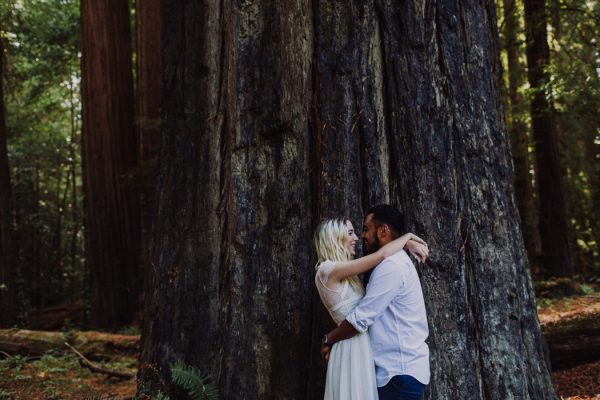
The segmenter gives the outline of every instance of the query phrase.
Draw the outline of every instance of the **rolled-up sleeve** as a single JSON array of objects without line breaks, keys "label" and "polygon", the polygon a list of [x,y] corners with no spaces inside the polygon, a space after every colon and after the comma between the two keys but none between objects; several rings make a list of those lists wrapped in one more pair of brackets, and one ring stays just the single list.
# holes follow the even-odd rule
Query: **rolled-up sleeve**
[{"label": "rolled-up sleeve", "polygon": [[354,310],[347,316],[346,320],[359,332],[365,332],[368,328],[384,311],[398,293],[404,282],[402,271],[394,262],[384,260],[373,272],[368,283],[365,296],[361,300]]}]

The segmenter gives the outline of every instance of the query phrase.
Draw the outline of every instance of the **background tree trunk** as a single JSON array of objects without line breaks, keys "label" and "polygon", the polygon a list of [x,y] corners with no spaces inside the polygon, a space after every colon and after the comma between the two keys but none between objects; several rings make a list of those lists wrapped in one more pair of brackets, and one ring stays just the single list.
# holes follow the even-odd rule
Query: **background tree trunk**
[{"label": "background tree trunk", "polygon": [[153,290],[148,294],[140,373],[140,393],[160,384],[157,373],[168,377],[168,363],[180,359],[214,376],[225,399],[321,399],[325,372],[318,356],[318,340],[327,324],[313,287],[315,258],[310,248],[311,233],[322,216],[350,213],[359,222],[363,206],[388,201],[401,207],[409,218],[410,230],[426,238],[433,250],[429,264],[420,269],[429,313],[433,379],[427,393],[433,399],[490,398],[555,399],[547,368],[514,197],[512,163],[502,116],[498,43],[493,3],[426,2],[379,1],[374,4],[296,1],[283,4],[264,1],[236,5],[215,0],[200,4],[188,1],[166,4],[165,113],[158,192],[158,213],[152,237]]},{"label": "background tree trunk", "polygon": [[516,0],[503,0],[504,24],[504,42],[508,63],[508,98],[509,102],[508,119],[508,131],[511,141],[515,178],[515,194],[520,217],[524,243],[530,267],[533,274],[538,273],[541,248],[538,227],[537,209],[534,200],[528,150],[529,145],[528,128],[525,119],[526,112],[523,96],[519,89],[524,85],[525,69],[519,60],[521,52],[521,45],[518,38],[520,27],[518,10]]},{"label": "background tree trunk", "polygon": [[138,205],[135,201],[128,175],[136,165],[136,138],[133,122],[133,86],[128,2],[116,0],[101,1],[85,0],[81,2],[82,41],[83,167],[85,202],[86,246],[86,259],[91,272],[92,290],[91,322],[93,326],[113,329],[129,322],[136,309],[141,285],[138,270]]},{"label": "background tree trunk", "polygon": [[4,38],[0,37],[0,327],[9,326],[15,323],[17,312],[16,265],[15,249],[14,245],[12,223],[11,190],[10,174],[7,149],[7,133],[4,114],[5,113],[3,85],[4,71]]},{"label": "background tree trunk", "polygon": [[145,292],[149,291],[151,286],[152,269],[149,263],[150,230],[154,211],[154,201],[160,142],[161,114],[161,108],[163,97],[163,56],[164,6],[162,0],[138,0],[136,4],[137,32],[137,61],[138,137],[139,155],[137,180],[140,184],[141,243],[140,256],[140,264],[144,272],[144,281]]},{"label": "background tree trunk", "polygon": [[[600,146],[596,145],[595,142],[590,141],[590,143],[594,143],[595,145],[587,147],[587,158],[592,166],[591,173],[589,178],[590,182],[592,204],[596,205],[600,204],[600,162],[597,161],[600,160]],[[593,206],[590,221],[592,228],[594,242],[600,245],[600,210],[598,210],[597,206]],[[600,100],[599,105],[600,107]]]},{"label": "background tree trunk", "polygon": [[137,123],[139,131],[139,156],[145,179],[143,183],[145,188],[155,187],[156,166],[160,142],[161,105],[163,97],[163,54],[164,8],[162,0],[138,0],[136,4],[137,30],[137,81],[138,119]]},{"label": "background tree trunk", "polygon": [[563,178],[560,164],[559,147],[554,118],[554,110],[546,86],[549,77],[546,71],[550,61],[549,49],[547,40],[545,0],[523,0],[525,12],[525,22],[527,43],[526,47],[529,83],[534,92],[531,101],[531,114],[533,135],[535,144],[536,170],[539,204],[539,227],[543,258],[543,272],[547,275],[562,277],[572,277],[573,273],[572,258],[568,238],[567,216],[562,182]]}]

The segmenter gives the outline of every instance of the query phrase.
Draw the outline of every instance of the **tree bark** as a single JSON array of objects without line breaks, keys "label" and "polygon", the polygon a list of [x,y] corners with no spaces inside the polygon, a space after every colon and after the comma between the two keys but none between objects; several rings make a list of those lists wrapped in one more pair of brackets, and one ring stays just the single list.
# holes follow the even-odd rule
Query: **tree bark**
[{"label": "tree bark", "polygon": [[572,257],[569,246],[566,207],[563,189],[563,181],[559,152],[559,146],[554,118],[554,111],[546,85],[549,81],[549,76],[546,70],[550,62],[546,28],[547,22],[544,0],[523,0],[525,12],[525,22],[527,43],[526,47],[529,83],[533,91],[531,102],[531,115],[533,135],[535,144],[536,170],[539,204],[539,227],[543,257],[542,270],[547,275],[562,277],[573,277]]},{"label": "tree bark", "polygon": [[[600,244],[600,211],[596,205],[600,204],[600,163],[597,161],[600,160],[600,151],[599,146],[595,142],[595,140],[591,140],[587,142],[590,144],[587,148],[587,160],[592,166],[589,178],[590,184],[589,186],[591,190],[591,213],[590,224],[592,228],[593,239],[598,247]],[[600,100],[599,105],[600,107]]]},{"label": "tree bark", "polygon": [[137,308],[141,284],[138,269],[139,206],[136,202],[129,176],[136,164],[136,138],[133,122],[133,86],[128,2],[115,0],[103,1],[83,0],[81,4],[82,26],[82,44],[83,163],[85,223],[86,227],[86,261],[91,272],[92,290],[91,326],[113,329],[129,322]]},{"label": "tree bark", "polygon": [[[69,150],[70,160],[68,170],[68,180],[70,187],[70,203],[71,213],[70,211],[71,227],[69,241],[69,257],[71,270],[75,271],[77,268],[77,256],[79,252],[79,233],[82,227],[81,209],[78,200],[80,197],[77,183],[79,174],[77,169],[80,164],[77,159],[77,155],[81,150],[79,143],[80,129],[76,116],[77,110],[77,105],[75,101],[75,85],[71,82],[69,83],[70,107],[70,137]],[[81,289],[74,284],[70,289],[70,293],[82,293]]]},{"label": "tree bark", "polygon": [[524,100],[519,88],[523,87],[525,76],[525,69],[520,60],[521,46],[517,35],[520,30],[519,16],[516,0],[503,0],[504,24],[504,42],[508,63],[508,97],[509,101],[508,120],[508,131],[511,142],[515,179],[515,194],[520,217],[524,243],[532,274],[539,273],[540,241],[537,219],[537,209],[534,200],[534,190],[532,184],[528,151],[529,143],[528,127],[525,118],[526,113]]},{"label": "tree bark", "polygon": [[145,188],[155,188],[156,166],[160,143],[161,109],[163,94],[163,66],[162,62],[163,54],[164,8],[162,0],[138,0],[136,4],[137,30],[137,88],[138,113],[139,157],[145,180],[143,184]]},{"label": "tree bark", "polygon": [[189,1],[166,4],[165,103],[161,161],[157,193],[158,210],[152,235],[151,258],[155,280],[147,300],[140,373],[140,393],[151,391],[168,377],[168,364],[180,359],[214,376],[223,398],[268,399],[321,399],[325,373],[317,352],[326,323],[313,286],[315,257],[310,248],[311,233],[321,217],[348,213],[359,222],[363,206],[389,201],[405,211],[410,230],[426,238],[433,250],[429,264],[420,269],[429,314],[432,379],[427,395],[433,399],[492,398],[554,399],[515,205],[511,156],[502,115],[498,42],[493,3],[379,1],[365,4],[317,1],[272,2],[268,0],[238,4],[214,0],[201,4]]},{"label": "tree bark", "polygon": [[[168,362],[178,357],[213,374],[225,391],[222,397],[271,396],[275,391],[282,398],[290,398],[306,391],[306,366],[288,367],[289,360],[304,360],[309,347],[312,301],[291,301],[314,295],[304,268],[311,270],[308,237],[312,228],[308,154],[311,84],[310,63],[310,7],[295,3],[266,8],[261,4],[244,3],[239,11],[231,2],[187,2],[166,4],[165,95],[165,119],[159,183],[157,195],[158,215],[171,214],[171,218],[157,218],[154,229],[151,262],[154,267],[155,285],[148,299],[146,331],[149,339],[143,350],[142,364],[156,364],[164,371]],[[141,375],[146,381],[155,376],[151,369],[142,369]],[[183,316],[195,309],[193,321]]]},{"label": "tree bark", "polygon": [[137,85],[138,115],[138,141],[139,151],[138,174],[140,185],[141,243],[140,262],[143,272],[145,293],[151,289],[152,270],[149,259],[150,232],[154,211],[155,194],[160,142],[161,114],[161,109],[163,98],[163,63],[164,9],[163,0],[138,0],[136,4],[137,30]]},{"label": "tree bark", "polygon": [[5,114],[3,85],[4,73],[4,38],[0,38],[0,327],[10,326],[15,323],[17,314],[16,266],[15,248],[14,245],[12,223],[11,190],[10,173],[7,148],[7,133],[4,112]]},{"label": "tree bark", "polygon": [[[388,110],[398,112],[396,117],[390,111],[391,152],[397,177],[391,195],[412,218],[411,228],[428,238],[437,255],[423,272],[423,284],[429,308],[434,383],[430,387],[431,398],[460,398],[465,387],[473,398],[554,398],[543,352],[532,285],[524,255],[517,211],[515,204],[509,148],[502,115],[499,55],[494,3],[461,7],[460,3],[436,3],[423,8],[417,3],[410,3],[402,7],[389,1],[381,11],[388,34],[384,34],[386,91],[390,100]],[[527,377],[497,371],[526,371]]]}]

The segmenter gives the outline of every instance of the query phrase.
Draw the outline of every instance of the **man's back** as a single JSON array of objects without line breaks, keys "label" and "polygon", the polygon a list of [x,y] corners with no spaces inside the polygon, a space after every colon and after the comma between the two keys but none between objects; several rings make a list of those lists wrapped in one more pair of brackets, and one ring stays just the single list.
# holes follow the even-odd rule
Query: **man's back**
[{"label": "man's back", "polygon": [[376,366],[378,387],[385,386],[394,375],[409,375],[426,385],[429,381],[430,376],[429,365],[429,350],[425,340],[428,335],[428,328],[424,300],[418,275],[412,262],[405,252],[401,251],[385,260],[374,269],[368,283],[365,296],[347,319],[358,331],[364,331],[368,327]]}]

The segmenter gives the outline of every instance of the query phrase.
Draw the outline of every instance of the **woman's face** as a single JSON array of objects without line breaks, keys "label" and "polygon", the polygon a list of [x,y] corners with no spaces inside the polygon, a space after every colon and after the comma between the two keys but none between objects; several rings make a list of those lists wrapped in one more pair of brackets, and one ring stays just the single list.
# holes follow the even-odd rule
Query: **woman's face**
[{"label": "woman's face", "polygon": [[358,238],[356,234],[355,233],[354,228],[351,222],[350,221],[346,221],[346,234],[343,240],[343,244],[344,246],[349,252],[352,256],[354,256],[356,252],[356,244],[358,240]]}]

